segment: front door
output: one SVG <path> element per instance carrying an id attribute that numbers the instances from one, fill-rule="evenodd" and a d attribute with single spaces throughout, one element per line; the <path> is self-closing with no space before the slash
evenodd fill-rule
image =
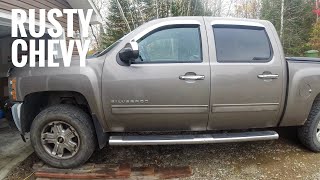
<path id="1" fill-rule="evenodd" d="M 208 119 L 208 114 L 210 90 L 210 68 L 208 59 L 205 29 L 202 18 L 191 23 L 179 21 L 180 24 L 170 24 L 170 22 L 164 22 L 162 26 L 144 33 L 146 34 L 135 40 L 139 43 L 139 51 L 140 57 L 129 66 L 122 66 L 114 60 L 107 60 L 104 68 L 103 79 L 103 100 L 106 117 L 111 123 L 111 127 L 112 131 L 160 131 L 183 130 L 206 130 Z"/>
<path id="2" fill-rule="evenodd" d="M 271 30 L 269 24 L 252 23 L 249 21 L 237 21 L 227 22 L 214 21 L 207 25 L 210 45 L 210 54 L 212 58 L 211 69 L 212 74 L 211 95 L 211 108 L 210 119 L 208 125 L 208 129 L 236 129 L 259 128 L 276 126 L 280 118 L 281 114 L 280 110 L 282 105 L 284 93 L 285 78 L 283 70 L 285 66 L 284 57 L 280 57 L 281 51 L 278 47 L 276 38 Z"/>

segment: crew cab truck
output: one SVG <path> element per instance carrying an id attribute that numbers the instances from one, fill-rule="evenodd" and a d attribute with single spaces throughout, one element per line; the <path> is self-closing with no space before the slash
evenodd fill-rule
<path id="1" fill-rule="evenodd" d="M 36 153 L 44 162 L 55 167 L 64 168 L 74 167 L 86 162 L 98 146 L 101 148 L 107 144 L 112 145 L 150 145 L 183 144 L 218 143 L 278 139 L 277 132 L 264 128 L 274 127 L 297 126 L 300 141 L 312 151 L 320 152 L 320 59 L 312 58 L 286 58 L 274 26 L 269 21 L 259 20 L 202 17 L 178 17 L 154 20 L 143 25 L 130 33 L 99 54 L 96 58 L 86 59 L 87 67 L 79 67 L 79 61 L 73 61 L 70 68 L 16 68 L 8 71 L 11 99 L 14 103 L 12 111 L 15 122 L 22 135 L 30 131 L 31 141 Z"/>

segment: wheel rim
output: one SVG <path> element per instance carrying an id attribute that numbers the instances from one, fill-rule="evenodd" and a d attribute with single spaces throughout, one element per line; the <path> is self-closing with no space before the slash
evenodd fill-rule
<path id="1" fill-rule="evenodd" d="M 78 152 L 80 144 L 80 137 L 77 132 L 70 124 L 60 121 L 53 121 L 46 125 L 43 129 L 41 133 L 41 142 L 43 147 L 48 154 L 53 157 L 59 159 L 68 159 L 74 156 Z"/>
<path id="2" fill-rule="evenodd" d="M 317 141 L 320 142 L 320 121 L 317 126 L 316 135 Z"/>

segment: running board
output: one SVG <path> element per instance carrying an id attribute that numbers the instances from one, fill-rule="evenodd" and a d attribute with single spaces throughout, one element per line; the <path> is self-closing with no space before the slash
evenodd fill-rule
<path id="1" fill-rule="evenodd" d="M 111 145 L 164 145 L 187 144 L 194 144 L 217 143 L 241 142 L 249 141 L 272 140 L 278 139 L 279 137 L 278 133 L 274 131 L 255 131 L 251 132 L 227 133 L 207 134 L 185 135 L 144 135 L 138 136 L 140 135 L 132 136 L 110 136 L 109 143 Z"/>

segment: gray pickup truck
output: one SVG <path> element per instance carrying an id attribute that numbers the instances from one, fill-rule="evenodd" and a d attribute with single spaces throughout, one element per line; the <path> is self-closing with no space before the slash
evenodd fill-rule
<path id="1" fill-rule="evenodd" d="M 320 59 L 312 58 L 285 58 L 281 43 L 274 27 L 270 22 L 261 20 L 236 19 L 205 17 L 179 17 L 175 18 L 158 19 L 145 24 L 125 36 L 94 58 L 87 59 L 87 67 L 79 67 L 79 61 L 74 60 L 70 68 L 16 68 L 8 71 L 11 99 L 14 103 L 12 113 L 16 124 L 22 135 L 29 131 L 31 141 L 37 155 L 45 162 L 55 167 L 64 168 L 74 167 L 86 162 L 97 147 L 101 148 L 107 145 L 153 145 L 219 143 L 278 139 L 278 134 L 274 130 L 265 128 L 274 127 L 297 126 L 299 138 L 304 145 L 314 152 L 320 152 Z"/>

